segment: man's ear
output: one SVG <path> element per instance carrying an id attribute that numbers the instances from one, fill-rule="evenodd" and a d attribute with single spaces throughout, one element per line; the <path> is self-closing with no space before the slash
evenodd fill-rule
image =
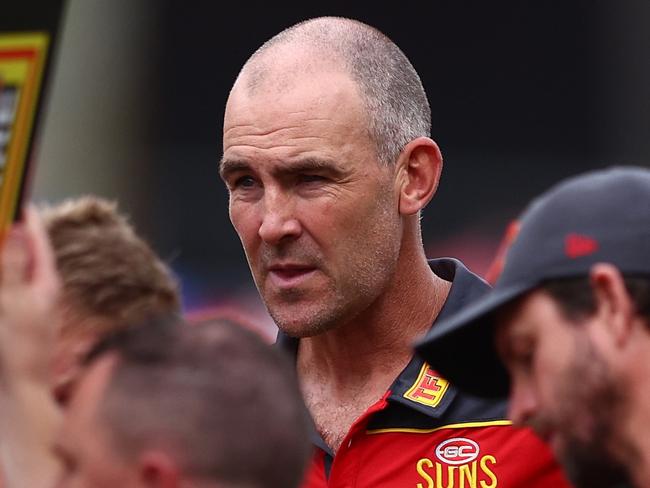
<path id="1" fill-rule="evenodd" d="M 181 486 L 182 478 L 178 464 L 169 454 L 161 450 L 151 450 L 145 452 L 140 456 L 138 470 L 139 486 L 146 488 L 178 488 Z"/>
<path id="2" fill-rule="evenodd" d="M 436 143 L 429 138 L 419 137 L 407 144 L 401 153 L 397 162 L 398 168 L 397 179 L 399 198 L 399 212 L 403 215 L 411 215 L 415 214 L 426 206 L 436 192 L 442 169 L 443 162 L 441 153 Z"/>
<path id="3" fill-rule="evenodd" d="M 590 269 L 590 282 L 596 299 L 596 314 L 600 317 L 607 328 L 607 332 L 612 338 L 614 343 L 617 347 L 624 346 L 630 337 L 634 323 L 635 307 L 625 286 L 624 279 L 617 267 L 607 263 L 597 263 Z"/>

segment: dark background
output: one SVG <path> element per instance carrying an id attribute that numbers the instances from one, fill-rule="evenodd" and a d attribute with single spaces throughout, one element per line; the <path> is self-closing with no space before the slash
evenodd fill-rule
<path id="1" fill-rule="evenodd" d="M 374 3 L 370 2 L 281 4 L 272 2 L 223 2 L 163 0 L 148 3 L 147 20 L 156 17 L 147 51 L 145 124 L 139 136 L 148 156 L 141 159 L 137 196 L 111 195 L 124 201 L 136 224 L 183 278 L 187 311 L 229 304 L 247 310 L 260 319 L 259 305 L 237 237 L 227 221 L 227 195 L 216 170 L 221 153 L 222 114 L 230 87 L 242 65 L 259 45 L 285 27 L 317 15 L 335 15 L 356 18 L 379 28 L 401 47 L 420 74 L 428 94 L 433 114 L 433 137 L 442 149 L 445 165 L 439 192 L 424 214 L 423 225 L 428 255 L 457 255 L 483 274 L 506 226 L 532 197 L 563 177 L 614 164 L 650 165 L 650 1 L 450 2 L 446 1 Z M 124 16 L 130 22 L 144 22 L 144 16 L 139 18 Z"/>

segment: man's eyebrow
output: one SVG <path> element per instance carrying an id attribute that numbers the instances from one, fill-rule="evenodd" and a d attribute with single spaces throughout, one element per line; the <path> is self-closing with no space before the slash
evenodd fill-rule
<path id="1" fill-rule="evenodd" d="M 341 175 L 345 174 L 345 170 L 333 160 L 318 158 L 306 158 L 297 160 L 280 162 L 274 167 L 273 172 L 277 174 L 292 174 L 313 171 L 324 171 L 336 175 Z M 232 160 L 222 158 L 219 171 L 222 178 L 226 178 L 230 174 L 242 171 L 251 171 L 251 166 L 247 161 L 241 160 Z"/>
<path id="2" fill-rule="evenodd" d="M 220 162 L 219 169 L 220 177 L 224 178 L 229 174 L 240 171 L 245 171 L 250 170 L 250 165 L 246 161 L 240 160 L 231 160 L 222 158 Z"/>
<path id="3" fill-rule="evenodd" d="M 296 173 L 312 171 L 325 171 L 337 174 L 343 174 L 344 170 L 335 162 L 327 159 L 311 158 L 306 158 L 291 162 L 281 163 L 276 171 L 279 173 Z"/>

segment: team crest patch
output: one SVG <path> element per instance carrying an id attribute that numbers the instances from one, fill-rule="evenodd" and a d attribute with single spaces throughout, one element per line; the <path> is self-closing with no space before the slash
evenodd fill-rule
<path id="1" fill-rule="evenodd" d="M 417 379 L 410 389 L 404 395 L 404 397 L 415 402 L 431 407 L 435 407 L 439 404 L 446 392 L 449 385 L 448 381 L 442 378 L 426 363 L 423 366 Z"/>
<path id="2" fill-rule="evenodd" d="M 417 462 L 416 467 L 420 482 L 416 484 L 416 488 L 436 488 L 445 487 L 452 488 L 456 487 L 461 488 L 497 488 L 499 484 L 496 472 L 497 458 L 489 454 L 482 454 L 478 442 L 465 437 L 455 437 L 442 442 L 435 448 L 435 457 L 423 457 Z"/>

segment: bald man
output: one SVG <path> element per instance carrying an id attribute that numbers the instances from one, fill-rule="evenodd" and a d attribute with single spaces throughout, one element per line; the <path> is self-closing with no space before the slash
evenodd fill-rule
<path id="1" fill-rule="evenodd" d="M 427 260 L 422 244 L 420 213 L 436 192 L 442 168 L 441 152 L 430 136 L 430 109 L 422 83 L 410 62 L 395 44 L 374 28 L 349 19 L 318 18 L 293 26 L 269 40 L 245 64 L 232 88 L 225 112 L 221 175 L 230 192 L 230 218 L 242 242 L 257 288 L 280 330 L 279 345 L 292 352 L 304 397 L 317 427 L 313 437 L 315 454 L 305 487 L 394 486 L 429 488 L 442 486 L 519 487 L 561 487 L 567 485 L 545 445 L 528 430 L 515 429 L 505 418 L 505 401 L 483 401 L 463 394 L 412 352 L 412 342 L 446 316 L 487 291 L 488 286 L 456 259 Z M 472 361 L 458 350 L 459 361 Z"/>

